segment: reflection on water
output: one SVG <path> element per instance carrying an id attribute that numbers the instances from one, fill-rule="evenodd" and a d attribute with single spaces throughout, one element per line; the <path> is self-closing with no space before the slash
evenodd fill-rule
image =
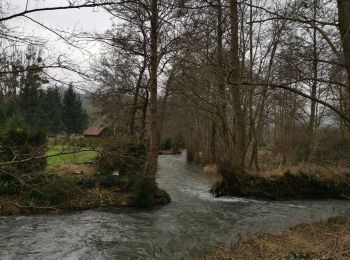
<path id="1" fill-rule="evenodd" d="M 132 259 L 144 259 L 155 257 L 161 259 L 178 259 L 182 257 L 188 259 L 196 255 L 211 251 L 232 241 L 241 234 L 245 235 L 261 231 L 277 232 L 299 223 L 309 221 L 314 221 L 349 212 L 350 203 L 343 201 L 268 202 L 230 197 L 214 198 L 208 191 L 213 180 L 210 176 L 203 173 L 198 166 L 186 163 L 185 155 L 161 156 L 159 161 L 158 184 L 170 193 L 172 201 L 169 205 L 153 210 L 140 210 L 86 211 L 73 214 L 23 217 L 0 217 L 0 259 Z"/>

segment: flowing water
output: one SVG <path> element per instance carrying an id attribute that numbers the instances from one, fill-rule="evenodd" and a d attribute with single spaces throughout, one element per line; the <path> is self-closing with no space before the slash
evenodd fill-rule
<path id="1" fill-rule="evenodd" d="M 227 246 L 241 235 L 246 235 L 261 231 L 278 232 L 298 223 L 320 220 L 341 214 L 349 214 L 350 203 L 343 201 L 318 201 L 268 202 L 230 197 L 214 198 L 208 191 L 213 181 L 212 177 L 202 172 L 198 166 L 187 163 L 184 154 L 174 156 L 160 156 L 159 163 L 158 182 L 160 187 L 168 191 L 172 199 L 171 203 L 161 208 L 150 210 L 137 210 L 133 209 L 108 211 L 101 211 L 93 210 L 71 214 L 16 217 L 0 217 L 0 259 L 142 259 L 148 259 L 153 257 L 157 259 L 190 259 L 214 250 L 222 246 Z"/>

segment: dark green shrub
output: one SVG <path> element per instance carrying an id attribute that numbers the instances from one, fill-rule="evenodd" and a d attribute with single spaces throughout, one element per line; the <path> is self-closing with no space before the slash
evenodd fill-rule
<path id="1" fill-rule="evenodd" d="M 19 193 L 20 189 L 20 185 L 17 181 L 12 178 L 8 178 L 5 176 L 0 176 L 0 196 L 3 195 L 14 195 Z"/>
<path id="2" fill-rule="evenodd" d="M 102 175 L 98 178 L 99 182 L 99 183 L 102 187 L 109 188 L 115 186 L 119 183 L 119 176 L 115 176 L 111 174 L 106 174 L 108 175 Z"/>
<path id="3" fill-rule="evenodd" d="M 47 136 L 44 131 L 28 129 L 26 126 L 20 124 L 16 124 L 12 122 L 0 133 L 0 161 L 5 162 L 14 160 L 19 161 L 32 158 L 43 156 L 45 155 L 47 148 Z M 46 158 L 40 158 L 42 159 L 37 159 L 12 165 L 11 166 L 11 170 L 15 170 L 24 173 L 41 170 L 45 169 L 47 162 Z"/>
<path id="4" fill-rule="evenodd" d="M 15 178 L 14 175 L 7 174 L 3 172 L 0 172 L 0 196 L 3 195 L 14 195 L 19 193 L 21 189 L 21 185 L 19 181 L 19 179 Z M 9 170 L 8 168 L 10 167 L 8 167 L 4 169 L 7 171 Z"/>
<path id="5" fill-rule="evenodd" d="M 129 175 L 119 176 L 118 181 L 118 186 L 125 189 L 129 189 L 133 187 L 138 177 L 138 175 L 136 174 L 133 174 Z"/>

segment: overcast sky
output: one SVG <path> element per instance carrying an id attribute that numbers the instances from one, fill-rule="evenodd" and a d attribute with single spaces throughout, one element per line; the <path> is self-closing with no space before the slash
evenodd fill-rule
<path id="1" fill-rule="evenodd" d="M 81 9 L 69 10 L 49 11 L 33 13 L 29 15 L 32 18 L 48 27 L 59 29 L 70 32 L 76 31 L 97 32 L 103 32 L 111 27 L 111 16 L 101 8 L 83 8 Z M 28 34 L 46 40 L 47 44 L 44 52 L 44 56 L 57 57 L 62 53 L 77 63 L 86 68 L 94 57 L 90 55 L 98 55 L 101 47 L 97 42 L 82 46 L 89 52 L 82 51 L 67 44 L 56 35 L 31 21 L 25 18 L 15 18 L 10 21 L 11 26 L 15 26 L 17 31 L 24 35 Z M 67 0 L 28 0 L 28 9 L 56 6 L 66 6 L 68 2 Z M 27 0 L 10 0 L 11 6 L 8 14 L 18 13 L 25 10 Z M 49 71 L 57 77 L 67 80 L 77 80 L 77 76 L 61 71 Z"/>

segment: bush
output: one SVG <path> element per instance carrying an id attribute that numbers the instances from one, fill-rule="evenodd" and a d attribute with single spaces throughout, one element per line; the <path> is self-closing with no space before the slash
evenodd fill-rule
<path id="1" fill-rule="evenodd" d="M 20 186 L 17 181 L 11 180 L 4 180 L 0 178 L 0 196 L 3 195 L 13 195 L 18 194 L 18 193 L 20 190 Z"/>
<path id="2" fill-rule="evenodd" d="M 2 132 L 0 136 L 0 161 L 5 162 L 14 160 L 18 161 L 46 155 L 47 145 L 47 136 L 45 132 L 38 130 L 29 130 L 27 127 L 20 123 L 16 124 L 13 120 Z M 15 170 L 24 173 L 41 170 L 45 169 L 47 162 L 46 158 L 41 158 L 43 159 L 38 159 L 12 165 L 10 170 Z"/>
<path id="3" fill-rule="evenodd" d="M 115 176 L 111 174 L 107 174 L 109 175 L 101 175 L 98 179 L 101 186 L 106 188 L 110 188 L 119 184 L 119 176 Z"/>
<path id="4" fill-rule="evenodd" d="M 315 157 L 319 161 L 328 163 L 333 162 L 350 162 L 350 148 L 349 139 L 343 137 L 341 133 L 336 129 L 323 129 L 320 133 L 318 139 L 318 144 L 315 150 Z"/>
<path id="5" fill-rule="evenodd" d="M 88 178 L 90 179 L 80 181 L 78 182 L 78 186 L 84 189 L 91 189 L 97 187 L 97 178 Z"/>
<path id="6" fill-rule="evenodd" d="M 115 171 L 119 171 L 119 175 L 125 175 L 129 174 L 142 173 L 145 171 L 147 156 L 146 149 L 143 144 L 127 143 L 126 144 L 115 142 L 111 142 L 104 145 L 97 159 L 98 172 L 103 175 L 107 174 L 111 174 Z"/>
<path id="7" fill-rule="evenodd" d="M 59 205 L 67 202 L 71 200 L 79 192 L 79 188 L 76 185 L 73 180 L 54 175 L 37 174 L 39 175 L 26 175 L 23 179 L 27 186 L 23 187 L 22 191 L 21 196 L 26 197 L 30 200 L 35 203 L 53 205 Z"/>
<path id="8" fill-rule="evenodd" d="M 0 173 L 0 196 L 3 195 L 13 195 L 18 194 L 21 188 L 21 185 L 18 180 L 14 177 L 8 174 Z"/>

